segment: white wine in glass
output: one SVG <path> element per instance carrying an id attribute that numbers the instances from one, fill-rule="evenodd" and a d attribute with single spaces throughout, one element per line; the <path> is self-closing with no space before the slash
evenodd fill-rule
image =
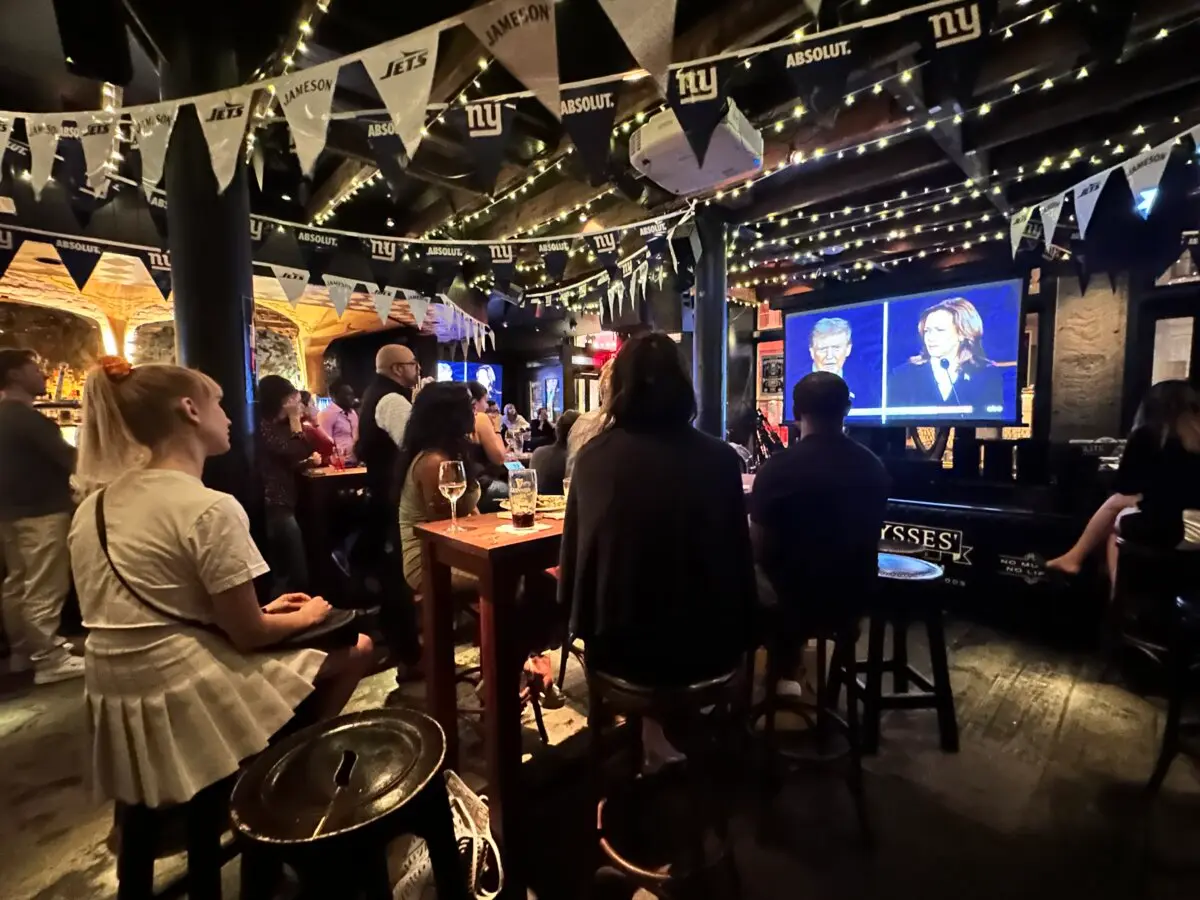
<path id="1" fill-rule="evenodd" d="M 456 532 L 464 530 L 457 525 L 457 502 L 465 494 L 467 485 L 464 465 L 462 461 L 449 460 L 441 463 L 439 469 L 439 491 L 450 503 L 452 525 L 447 531 Z"/>

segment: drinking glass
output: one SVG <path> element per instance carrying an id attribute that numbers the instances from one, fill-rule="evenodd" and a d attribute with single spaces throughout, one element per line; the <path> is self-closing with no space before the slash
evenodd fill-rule
<path id="1" fill-rule="evenodd" d="M 563 493 L 564 499 L 570 498 L 569 497 L 570 488 L 572 480 L 571 477 L 564 477 L 563 482 Z"/>
<path id="2" fill-rule="evenodd" d="M 509 472 L 509 501 L 514 527 L 520 529 L 533 527 L 535 523 L 538 491 L 536 471 L 527 468 Z"/>
<path id="3" fill-rule="evenodd" d="M 466 530 L 457 526 L 457 502 L 464 494 L 466 490 L 466 483 L 465 468 L 462 461 L 451 460 L 442 462 L 439 468 L 439 491 L 450 503 L 452 523 L 448 531 L 457 532 Z"/>

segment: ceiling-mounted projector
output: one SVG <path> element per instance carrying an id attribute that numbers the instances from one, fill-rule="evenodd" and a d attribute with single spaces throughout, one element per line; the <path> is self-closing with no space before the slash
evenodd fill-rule
<path id="1" fill-rule="evenodd" d="M 713 133 L 705 158 L 704 166 L 700 166 L 673 111 L 668 109 L 653 117 L 633 134 L 629 146 L 630 162 L 637 171 L 672 193 L 681 196 L 708 191 L 730 182 L 738 181 L 759 171 L 762 166 L 763 138 L 730 98 L 727 112 Z"/>

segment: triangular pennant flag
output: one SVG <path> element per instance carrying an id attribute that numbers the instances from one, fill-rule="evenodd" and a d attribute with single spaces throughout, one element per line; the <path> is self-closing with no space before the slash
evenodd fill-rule
<path id="1" fill-rule="evenodd" d="M 676 0 L 600 0 L 600 4 L 633 57 L 654 79 L 662 93 L 666 96 L 668 67 L 671 62 L 674 39 Z"/>
<path id="2" fill-rule="evenodd" d="M 1034 207 L 1027 207 L 1013 214 L 1010 220 L 1010 238 L 1013 257 L 1015 257 L 1017 251 L 1020 243 L 1024 235 L 1025 229 L 1033 213 Z"/>
<path id="3" fill-rule="evenodd" d="M 555 3 L 548 0 L 533 2 L 526 0 L 496 0 L 490 3 L 467 10 L 462 16 L 463 22 L 490 53 L 543 103 L 555 118 L 559 118 L 559 86 L 555 10 Z"/>
<path id="4" fill-rule="evenodd" d="M 78 113 L 76 122 L 85 165 L 87 185 L 94 190 L 101 190 L 109 181 L 108 168 L 117 139 L 116 118 L 113 113 Z"/>
<path id="5" fill-rule="evenodd" d="M 1112 167 L 1090 177 L 1074 186 L 1074 203 L 1075 215 L 1080 228 L 1080 236 L 1085 238 L 1096 205 L 1106 184 L 1109 177 L 1116 168 Z"/>
<path id="6" fill-rule="evenodd" d="M 36 199 L 40 199 L 41 191 L 51 177 L 57 146 L 64 129 L 64 120 L 69 117 L 61 115 L 44 115 L 26 114 L 25 119 L 26 123 L 27 141 L 30 151 L 31 162 L 30 166 L 31 184 Z"/>
<path id="7" fill-rule="evenodd" d="M 291 267 L 272 263 L 268 264 L 279 283 L 281 288 L 290 304 L 294 308 L 303 294 L 309 282 L 309 270 Z"/>
<path id="8" fill-rule="evenodd" d="M 178 102 L 170 101 L 131 108 L 127 111 L 131 117 L 136 135 L 136 142 L 141 158 L 141 176 L 143 188 L 149 198 L 161 179 L 170 138 L 178 113 Z"/>
<path id="9" fill-rule="evenodd" d="M 1191 257 L 1194 267 L 1200 271 L 1200 233 L 1194 232 L 1190 232 L 1185 238 L 1186 247 Z M 4 270 L 0 270 L 1 277 Z"/>
<path id="10" fill-rule="evenodd" d="M 324 231 L 302 228 L 295 228 L 291 231 L 311 277 L 316 278 L 322 276 L 330 264 L 334 254 L 340 247 L 340 239 L 338 235 Z"/>
<path id="11" fill-rule="evenodd" d="M 293 139 L 302 175 L 310 175 L 325 144 L 333 95 L 341 62 L 336 61 L 301 70 L 292 75 L 278 78 L 274 81 L 275 95 L 287 120 Z"/>
<path id="12" fill-rule="evenodd" d="M 1131 27 L 1134 11 L 1140 0 L 1105 0 L 1105 2 L 1076 3 L 1070 10 L 1079 20 L 1087 43 L 1093 54 L 1101 62 L 1115 62 L 1121 57 Z"/>
<path id="13" fill-rule="evenodd" d="M 443 276 L 460 271 L 463 263 L 467 261 L 468 251 L 467 245 L 444 243 L 442 244 L 428 244 L 425 251 L 425 260 L 427 264 L 433 266 L 436 272 Z"/>
<path id="14" fill-rule="evenodd" d="M 1074 265 L 1079 282 L 1081 295 L 1086 294 L 1091 275 L 1091 270 L 1088 264 L 1086 253 L 1076 250 L 1072 255 L 1071 259 Z"/>
<path id="15" fill-rule="evenodd" d="M 475 346 L 476 355 L 481 358 L 483 350 L 483 326 L 476 322 L 473 331 L 472 339 Z"/>
<path id="16" fill-rule="evenodd" d="M 258 186 L 260 191 L 264 189 L 265 169 L 265 152 L 262 144 L 255 144 L 251 156 L 251 165 Z"/>
<path id="17" fill-rule="evenodd" d="M 395 288 L 385 288 L 382 292 L 377 290 L 371 290 L 376 312 L 380 319 L 381 323 L 387 324 L 395 297 Z"/>
<path id="18" fill-rule="evenodd" d="M 431 302 L 429 298 L 420 296 L 408 296 L 407 301 L 408 305 L 414 319 L 416 327 L 420 328 L 424 322 Z"/>
<path id="19" fill-rule="evenodd" d="M 147 248 L 138 252 L 139 257 L 165 299 L 169 296 L 171 283 L 171 269 L 170 254 L 168 250 Z"/>
<path id="20" fill-rule="evenodd" d="M 726 103 L 730 81 L 738 60 L 725 58 L 671 69 L 668 78 L 667 99 L 701 168 L 712 134 L 727 111 Z"/>
<path id="21" fill-rule="evenodd" d="M 367 139 L 373 157 L 388 186 L 389 192 L 394 199 L 398 199 L 406 182 L 405 169 L 409 156 L 392 120 L 363 122 L 366 131 Z"/>
<path id="22" fill-rule="evenodd" d="M 54 245 L 66 269 L 81 292 L 98 264 L 104 251 L 103 247 L 98 244 L 78 239 L 61 237 L 54 240 Z"/>
<path id="23" fill-rule="evenodd" d="M 436 62 L 440 29 L 435 26 L 380 45 L 365 52 L 360 57 L 390 115 L 394 135 L 399 138 L 409 160 L 415 156 L 425 122 L 425 108 L 428 103 Z"/>
<path id="24" fill-rule="evenodd" d="M 208 147 L 218 192 L 222 194 L 231 182 L 241 155 L 241 148 L 248 121 L 248 109 L 256 87 L 251 85 L 197 97 L 192 100 Z"/>
<path id="25" fill-rule="evenodd" d="M 12 127 L 16 118 L 8 114 L 0 113 L 0 164 L 2 164 L 4 157 L 7 152 L 12 138 Z"/>
<path id="26" fill-rule="evenodd" d="M 984 59 L 998 0 L 963 0 L 952 5 L 926 9 L 910 18 L 919 28 L 918 37 L 928 59 L 932 74 L 946 84 L 953 96 L 966 104 L 970 99 L 980 67 Z"/>
<path id="27" fill-rule="evenodd" d="M 1149 192 L 1157 190 L 1174 145 L 1174 139 L 1170 139 L 1148 151 L 1123 162 L 1121 166 L 1126 175 L 1134 200 L 1135 207 L 1143 218 L 1147 218 L 1153 204 L 1153 197 L 1146 196 Z"/>
<path id="28" fill-rule="evenodd" d="M 1194 148 L 1197 153 L 1200 153 L 1200 124 L 1190 129 L 1189 133 L 1193 140 L 1194 144 Z"/>
<path id="29" fill-rule="evenodd" d="M 572 244 L 572 240 L 568 238 L 542 241 L 536 245 L 537 252 L 542 256 L 547 275 L 551 281 L 557 282 L 563 278 Z"/>
<path id="30" fill-rule="evenodd" d="M 618 94 L 622 81 L 618 79 L 612 81 L 585 87 L 567 88 L 562 91 L 560 108 L 562 123 L 578 151 L 593 184 L 598 185 L 608 180 L 608 166 L 612 140 L 613 123 L 616 115 Z"/>
<path id="31" fill-rule="evenodd" d="M 0 278 L 2 278 L 20 246 L 19 235 L 11 229 L 0 227 Z"/>
<path id="32" fill-rule="evenodd" d="M 450 108 L 447 112 L 447 118 L 465 140 L 467 149 L 473 160 L 477 185 L 489 193 L 493 189 L 503 161 L 505 148 L 511 133 L 511 125 L 517 111 L 514 104 L 498 100 L 481 100 Z"/>
<path id="33" fill-rule="evenodd" d="M 330 299 L 340 319 L 348 307 L 351 297 L 358 283 L 357 279 L 326 273 L 322 277 L 328 288 Z"/>
<path id="34" fill-rule="evenodd" d="M 828 36 L 817 34 L 804 37 L 794 44 L 781 46 L 769 52 L 771 56 L 789 77 L 797 97 L 814 110 L 822 112 L 842 105 L 848 75 L 855 68 L 865 64 L 859 49 L 859 38 L 852 32 L 842 32 Z"/>
<path id="35" fill-rule="evenodd" d="M 1066 197 L 1065 192 L 1043 202 L 1039 206 L 1043 231 L 1043 241 L 1047 252 L 1051 249 L 1058 223 Z"/>
<path id="36" fill-rule="evenodd" d="M 620 246 L 620 237 L 618 231 L 606 231 L 586 234 L 584 236 L 589 248 L 599 259 L 602 265 L 606 268 L 615 264 Z"/>
<path id="37" fill-rule="evenodd" d="M 464 337 L 459 341 L 461 348 L 463 361 L 468 360 L 469 356 L 468 352 L 469 338 Z"/>
<path id="38" fill-rule="evenodd" d="M 514 244 L 508 243 L 493 243 L 488 245 L 492 268 L 497 278 L 507 281 L 511 281 L 515 272 L 516 257 Z"/>
<path id="39" fill-rule="evenodd" d="M 490 339 L 491 347 L 494 351 L 496 348 L 496 334 L 494 329 L 488 327 L 486 331 L 486 336 Z"/>

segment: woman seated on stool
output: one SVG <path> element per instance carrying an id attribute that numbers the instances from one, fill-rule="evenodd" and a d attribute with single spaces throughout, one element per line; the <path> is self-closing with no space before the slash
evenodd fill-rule
<path id="1" fill-rule="evenodd" d="M 84 391 L 78 474 L 82 488 L 93 491 L 77 509 L 69 535 L 72 566 L 87 635 L 85 686 L 97 789 L 104 797 L 153 807 L 184 802 L 237 771 L 240 762 L 264 749 L 271 737 L 292 720 L 303 701 L 318 718 L 338 714 L 373 661 L 371 641 L 361 634 L 354 646 L 326 653 L 314 649 L 274 650 L 264 649 L 324 619 L 331 609 L 323 599 L 287 593 L 260 609 L 252 580 L 270 571 L 251 538 L 245 511 L 232 496 L 205 487 L 200 478 L 206 458 L 228 452 L 230 422 L 221 407 L 221 388 L 201 372 L 170 365 L 130 366 L 121 358 L 107 357 L 89 374 Z M 98 503 L 101 499 L 108 554 L 100 542 Z"/>
<path id="2" fill-rule="evenodd" d="M 1148 392 L 1138 410 L 1116 475 L 1115 492 L 1093 515 L 1080 538 L 1067 553 L 1046 563 L 1047 568 L 1076 575 L 1087 557 L 1102 544 L 1106 545 L 1110 579 L 1115 579 L 1117 551 L 1115 526 L 1120 519 L 1122 534 L 1135 540 L 1169 548 L 1184 540 L 1184 511 L 1200 509 L 1200 395 L 1187 381 L 1173 380 L 1157 383 Z"/>
<path id="3" fill-rule="evenodd" d="M 738 454 L 721 441 L 691 427 L 698 410 L 692 384 L 673 339 L 662 333 L 648 333 L 625 343 L 614 360 L 608 414 L 611 425 L 586 444 L 575 463 L 563 534 L 560 567 L 560 600 L 571 609 L 572 631 L 586 642 L 586 666 L 647 686 L 686 685 L 728 673 L 738 665 L 750 642 L 756 584 Z M 649 767 L 677 755 L 656 724 L 645 720 L 643 737 Z"/>
<path id="4" fill-rule="evenodd" d="M 481 495 L 479 507 L 481 512 L 495 512 L 499 507 L 498 502 L 508 498 L 507 470 L 504 466 L 506 450 L 503 440 L 493 426 L 487 414 L 488 401 L 487 389 L 479 381 L 467 381 L 466 385 L 471 396 L 474 419 L 474 429 L 471 437 L 472 453 L 468 463 L 474 465 L 477 471 Z"/>

